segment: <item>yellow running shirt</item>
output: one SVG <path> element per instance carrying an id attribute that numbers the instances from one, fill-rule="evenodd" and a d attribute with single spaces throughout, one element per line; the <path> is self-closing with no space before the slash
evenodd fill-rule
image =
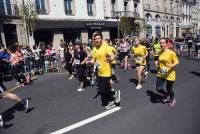
<path id="1" fill-rule="evenodd" d="M 111 46 L 109 46 L 110 48 L 111 53 L 112 51 L 112 55 L 115 55 L 117 52 L 116 48 L 115 48 Z M 111 62 L 112 64 L 116 64 L 116 59 Z"/>
<path id="2" fill-rule="evenodd" d="M 135 57 L 135 64 L 144 65 L 146 65 L 146 59 L 143 57 L 148 54 L 147 48 L 145 46 L 139 45 L 134 47 L 133 46 L 132 51 Z"/>
<path id="3" fill-rule="evenodd" d="M 99 66 L 98 64 L 98 76 L 103 77 L 111 77 L 112 73 L 112 71 L 110 63 L 106 62 L 106 56 L 111 55 L 109 56 L 113 55 L 113 53 L 110 47 L 106 42 L 102 42 L 101 46 L 98 48 L 94 47 L 93 50 L 92 54 L 94 55 L 92 56 L 94 61 L 98 62 Z"/>
<path id="4" fill-rule="evenodd" d="M 175 81 L 176 79 L 176 73 L 174 68 L 171 68 L 166 65 L 167 64 L 174 64 L 175 62 L 179 63 L 179 61 L 177 57 L 175 52 L 171 50 L 167 49 L 167 50 L 163 52 L 161 51 L 159 55 L 158 66 L 159 64 L 158 74 L 157 76 L 165 79 L 171 81 Z"/>
<path id="5" fill-rule="evenodd" d="M 161 48 L 160 43 L 154 43 L 153 46 L 154 52 L 154 56 L 158 56 L 158 55 L 161 50 Z"/>

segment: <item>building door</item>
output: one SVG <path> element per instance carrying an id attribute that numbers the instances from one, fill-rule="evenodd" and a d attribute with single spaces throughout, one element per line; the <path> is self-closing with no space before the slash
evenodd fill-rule
<path id="1" fill-rule="evenodd" d="M 47 30 L 43 31 L 36 31 L 34 34 L 35 43 L 38 44 L 39 41 L 46 43 L 45 44 L 46 47 L 47 45 L 52 43 L 53 37 L 52 36 L 52 32 L 50 31 L 45 31 Z"/>
<path id="2" fill-rule="evenodd" d="M 75 41 L 80 41 L 81 39 L 80 40 L 81 36 L 81 31 L 79 30 L 68 30 L 64 31 L 64 40 L 68 43 L 73 42 L 71 43 L 75 43 Z"/>
<path id="3" fill-rule="evenodd" d="M 4 24 L 3 27 L 4 34 L 5 36 L 6 46 L 8 47 L 13 45 L 17 42 L 18 42 L 16 29 L 16 25 L 14 24 Z"/>

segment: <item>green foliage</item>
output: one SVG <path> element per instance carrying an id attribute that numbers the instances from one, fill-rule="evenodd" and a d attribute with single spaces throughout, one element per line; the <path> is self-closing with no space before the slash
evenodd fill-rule
<path id="1" fill-rule="evenodd" d="M 35 23 L 37 18 L 37 14 L 34 2 L 33 2 L 30 0 L 29 0 L 24 3 L 23 4 L 21 9 L 20 12 L 21 15 L 24 23 L 24 26 L 28 35 L 32 35 L 33 32 L 35 27 Z"/>
<path id="2" fill-rule="evenodd" d="M 133 29 L 134 23 L 133 18 L 129 17 L 121 17 L 120 20 L 119 29 L 121 33 L 124 37 L 131 34 L 131 33 Z"/>

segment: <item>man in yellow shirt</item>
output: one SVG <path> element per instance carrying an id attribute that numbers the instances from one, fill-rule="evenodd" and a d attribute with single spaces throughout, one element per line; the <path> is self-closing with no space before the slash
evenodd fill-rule
<path id="1" fill-rule="evenodd" d="M 138 81 L 136 88 L 137 90 L 138 88 L 138 90 L 142 88 L 141 82 L 142 80 L 142 75 L 146 75 L 144 76 L 147 77 L 147 72 L 144 71 L 144 69 L 146 65 L 146 57 L 148 56 L 148 52 L 145 46 L 140 45 L 140 42 L 138 38 L 136 38 L 135 41 L 135 47 L 132 48 L 132 50 L 133 54 L 136 67 L 136 78 Z"/>
<path id="2" fill-rule="evenodd" d="M 176 101 L 174 97 L 174 93 L 172 89 L 173 87 L 173 85 L 176 79 L 176 75 L 175 66 L 179 64 L 179 61 L 177 57 L 175 52 L 167 48 L 167 46 L 166 39 L 161 39 L 160 42 L 161 48 L 161 52 L 159 53 L 158 64 L 157 63 L 158 72 L 157 76 L 156 87 L 157 91 L 163 94 L 163 102 L 167 102 L 168 101 L 167 98 L 169 94 L 169 97 L 170 95 L 169 106 L 173 107 L 175 105 Z M 163 91 L 163 86 L 166 81 L 166 87 L 167 93 L 164 89 Z"/>
<path id="3" fill-rule="evenodd" d="M 117 93 L 111 90 L 110 80 L 112 75 L 112 73 L 111 62 L 115 59 L 110 47 L 107 43 L 103 41 L 102 34 L 97 32 L 97 33 L 94 34 L 94 38 L 95 46 L 93 49 L 92 55 L 92 59 L 91 63 L 95 63 L 97 67 L 98 72 L 98 76 L 97 80 L 98 84 L 98 91 L 101 96 L 102 104 L 107 109 L 109 109 L 115 106 L 115 104 L 119 104 L 120 100 L 120 92 L 118 91 Z"/>

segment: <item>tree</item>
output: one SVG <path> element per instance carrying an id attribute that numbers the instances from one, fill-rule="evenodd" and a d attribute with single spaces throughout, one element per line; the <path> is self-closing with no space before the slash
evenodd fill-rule
<path id="1" fill-rule="evenodd" d="M 22 17 L 23 23 L 25 25 L 23 25 L 26 32 L 26 35 L 29 46 L 33 47 L 34 40 L 33 35 L 34 30 L 35 26 L 35 23 L 37 18 L 37 14 L 35 6 L 35 3 L 33 1 L 29 0 L 27 0 L 25 3 L 24 0 L 23 1 L 23 3 L 21 8 L 20 13 Z"/>
<path id="2" fill-rule="evenodd" d="M 124 37 L 131 34 L 131 33 L 133 29 L 134 22 L 133 18 L 129 17 L 121 17 L 120 20 L 119 28 L 121 33 L 123 36 Z"/>

